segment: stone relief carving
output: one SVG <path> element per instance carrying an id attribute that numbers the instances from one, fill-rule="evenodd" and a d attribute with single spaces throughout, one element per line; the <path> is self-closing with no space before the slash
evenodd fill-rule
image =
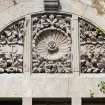
<path id="1" fill-rule="evenodd" d="M 105 36 L 102 34 L 104 34 L 100 29 L 100 33 L 98 32 L 99 30 L 98 28 L 91 24 L 81 19 L 79 21 L 80 40 L 80 53 L 81 61 L 80 59 L 81 63 L 81 72 L 84 73 L 104 73 L 105 71 Z"/>
<path id="2" fill-rule="evenodd" d="M 23 71 L 23 41 L 24 37 L 23 39 L 24 35 L 24 19 L 20 20 L 12 24 L 6 28 L 1 32 L 0 33 L 0 73 L 19 73 Z"/>
<path id="3" fill-rule="evenodd" d="M 33 16 L 32 18 L 33 36 L 32 47 L 33 65 L 33 72 L 36 73 L 70 73 L 72 72 L 71 67 L 71 17 L 69 16 L 65 16 L 61 14 L 40 14 L 42 15 Z"/>

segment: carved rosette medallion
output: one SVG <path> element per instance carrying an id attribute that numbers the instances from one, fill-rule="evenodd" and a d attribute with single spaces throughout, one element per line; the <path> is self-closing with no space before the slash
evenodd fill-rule
<path id="1" fill-rule="evenodd" d="M 81 72 L 84 73 L 104 73 L 105 71 L 105 34 L 99 29 L 93 25 L 88 22 L 87 22 L 82 19 L 80 19 L 79 22 L 80 39 L 80 51 L 81 61 L 80 59 L 81 63 Z"/>
<path id="2" fill-rule="evenodd" d="M 10 25 L 2 31 L 0 33 L 0 73 L 19 73 L 23 72 L 23 45 L 24 29 L 24 19 L 23 19 L 21 20 L 20 20 Z"/>
<path id="3" fill-rule="evenodd" d="M 72 72 L 71 67 L 71 16 L 65 16 L 62 14 L 39 14 L 41 15 L 34 16 L 32 17 L 33 29 L 33 41 L 32 46 L 33 50 L 32 52 L 33 58 L 33 72 L 36 73 L 70 73 Z"/>

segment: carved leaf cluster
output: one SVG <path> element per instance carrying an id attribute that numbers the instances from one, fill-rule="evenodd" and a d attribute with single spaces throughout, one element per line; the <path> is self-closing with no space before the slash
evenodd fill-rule
<path id="1" fill-rule="evenodd" d="M 48 14 L 46 14 L 42 14 L 44 15 L 34 16 L 33 15 L 32 21 L 33 35 L 36 35 L 36 32 L 37 34 L 40 30 L 51 27 L 51 28 L 55 28 L 53 27 L 58 28 L 64 31 L 69 34 L 71 33 L 71 16 L 67 15 L 67 17 L 65 14 L 65 16 L 61 14 L 57 14 L 59 15 L 55 14 L 56 15 L 53 14 L 46 15 Z M 36 36 L 32 36 L 34 37 Z"/>
<path id="2" fill-rule="evenodd" d="M 60 14 L 42 14 L 38 16 L 34 16 L 32 17 L 33 39 L 32 51 L 33 65 L 33 72 L 36 73 L 70 73 L 72 72 L 71 67 L 71 16 L 68 16 Z"/>
<path id="3" fill-rule="evenodd" d="M 104 32 L 103 32 L 93 25 L 81 19 L 79 21 L 80 40 L 80 48 L 81 64 L 81 72 L 86 73 L 104 73 L 105 71 L 105 36 Z"/>
<path id="4" fill-rule="evenodd" d="M 11 73 L 22 72 L 23 70 L 23 41 L 24 37 L 23 39 L 24 35 L 24 19 L 20 20 L 12 24 L 3 30 L 0 34 L 0 73 Z"/>

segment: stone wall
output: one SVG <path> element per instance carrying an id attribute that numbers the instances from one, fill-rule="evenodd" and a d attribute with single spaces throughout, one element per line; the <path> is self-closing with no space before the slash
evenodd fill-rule
<path id="1" fill-rule="evenodd" d="M 73 73 L 71 74 L 43 74 L 31 73 L 31 60 L 30 56 L 28 57 L 26 55 L 31 55 L 31 51 L 27 48 L 30 48 L 30 44 L 23 46 L 26 48 L 24 52 L 25 53 L 24 57 L 26 57 L 26 60 L 24 66 L 24 72 L 20 74 L 0 74 L 0 97 L 23 97 L 24 105 L 26 105 L 25 101 L 28 101 L 30 105 L 31 103 L 31 98 L 38 98 L 42 97 L 46 98 L 67 97 L 72 98 L 72 101 L 73 105 L 80 105 L 81 103 L 81 98 L 86 97 L 91 97 L 91 93 L 90 90 L 94 93 L 94 97 L 105 97 L 105 94 L 101 93 L 98 86 L 98 83 L 105 80 L 105 74 L 84 74 L 80 73 L 79 62 L 79 54 L 78 50 L 79 50 L 78 44 L 74 44 L 79 42 L 78 41 L 78 26 L 77 28 L 78 22 L 76 21 L 79 15 L 79 17 L 81 17 L 95 25 L 103 29 L 105 29 L 105 25 L 104 23 L 105 19 L 105 15 L 98 15 L 96 9 L 88 5 L 78 1 L 79 0 L 60 0 L 61 6 L 62 7 L 61 12 L 64 13 L 73 14 L 72 23 L 71 23 L 74 28 L 70 29 L 72 30 L 73 39 L 74 39 L 72 43 L 74 43 L 73 46 L 76 50 L 73 50 L 74 57 L 73 62 Z M 44 12 L 44 4 L 43 0 L 17 0 L 17 3 L 15 4 L 10 0 L 1 0 L 0 3 L 0 30 L 2 30 L 7 26 L 13 22 L 25 16 L 27 20 L 30 20 L 30 16 L 31 14 L 40 13 Z M 27 30 L 25 38 L 26 39 L 26 43 L 31 43 L 31 37 L 28 35 L 31 35 L 31 32 Z M 29 26 L 30 22 L 28 22 L 28 26 L 25 29 L 30 30 L 31 27 Z M 26 65 L 30 63 L 30 65 Z"/>

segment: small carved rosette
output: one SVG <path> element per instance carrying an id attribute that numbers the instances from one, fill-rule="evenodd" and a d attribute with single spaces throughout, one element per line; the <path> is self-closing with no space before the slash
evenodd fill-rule
<path id="1" fill-rule="evenodd" d="M 20 20 L 12 24 L 6 28 L 1 32 L 0 33 L 0 73 L 19 73 L 23 72 L 23 45 L 24 29 L 24 19 Z"/>
<path id="2" fill-rule="evenodd" d="M 87 22 L 82 19 L 80 19 L 79 22 L 80 39 L 80 53 L 81 61 L 80 59 L 81 63 L 81 72 L 84 73 L 104 73 L 105 71 L 105 33 L 93 25 Z"/>
<path id="3" fill-rule="evenodd" d="M 66 16 L 62 14 L 39 14 L 41 15 L 32 16 L 32 25 L 33 31 L 32 29 L 33 35 L 32 45 L 32 49 L 33 67 L 32 72 L 37 73 L 70 73 L 72 72 L 71 67 L 71 16 Z"/>

